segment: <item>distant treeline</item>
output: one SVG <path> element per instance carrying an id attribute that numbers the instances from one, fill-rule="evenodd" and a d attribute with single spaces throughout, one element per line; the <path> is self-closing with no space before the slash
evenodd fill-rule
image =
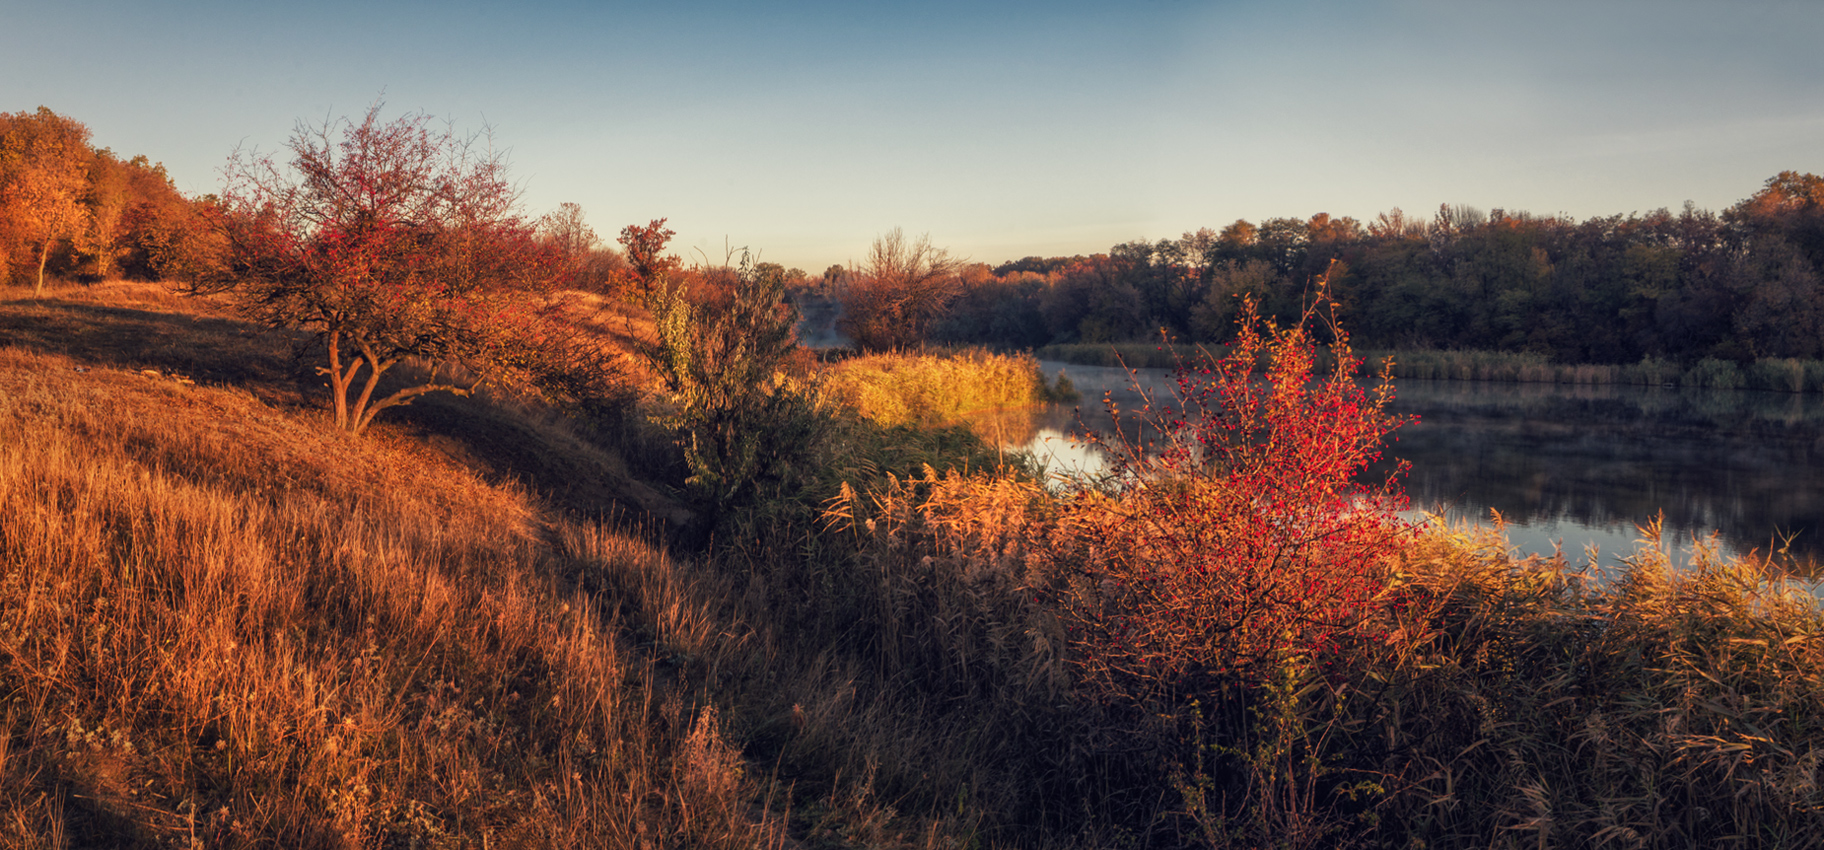
<path id="1" fill-rule="evenodd" d="M 34 112 L 0 113 L 0 285 L 17 275 L 41 288 L 47 276 L 93 280 L 115 277 L 150 279 L 188 271 L 184 264 L 201 249 L 194 243 L 211 238 L 206 228 L 199 227 L 199 212 L 213 203 L 213 197 L 194 201 L 179 194 L 162 166 L 142 156 L 123 158 L 106 148 L 92 148 L 88 127 L 41 106 Z"/>
<path id="2" fill-rule="evenodd" d="M 1357 348 L 1406 351 L 1481 351 L 1536 355 L 1555 365 L 1630 365 L 1665 361 L 1685 375 L 1707 360 L 1733 364 L 1745 386 L 1772 368 L 1786 385 L 1807 367 L 1756 365 L 1769 360 L 1824 360 L 1824 178 L 1788 171 L 1770 178 L 1757 193 L 1718 214 L 1694 208 L 1578 220 L 1444 205 L 1429 220 L 1392 210 L 1365 224 L 1349 217 L 1277 218 L 1116 245 L 1103 255 L 1022 259 L 997 266 L 963 263 L 922 238 L 886 233 L 860 267 L 833 266 L 817 277 L 763 262 L 756 269 L 784 277 L 798 303 L 840 307 L 830 327 L 864 350 L 903 348 L 929 342 L 1027 350 L 1052 345 L 1157 341 L 1161 331 L 1182 343 L 1221 342 L 1231 334 L 1242 297 L 1254 298 L 1263 313 L 1290 323 L 1309 299 L 1313 280 L 1330 269 L 1331 294 Z M 42 107 L 35 112 L 0 113 L 0 282 L 190 277 L 220 261 L 216 196 L 183 197 L 159 164 L 93 147 L 87 126 Z M 655 274 L 686 278 L 695 301 L 726 301 L 727 275 L 659 256 L 664 219 L 621 231 L 627 255 L 600 243 L 577 205 L 566 204 L 535 222 L 539 237 L 559 245 L 572 264 L 568 286 L 629 294 Z M 1712 365 L 1704 373 L 1727 385 L 1728 370 Z"/>
<path id="3" fill-rule="evenodd" d="M 1759 192 L 1719 214 L 1693 208 L 1576 220 L 1445 205 L 1428 221 L 1393 210 L 1368 223 L 1325 215 L 1236 222 L 1216 232 L 1206 228 L 1175 239 L 1117 244 L 1107 254 L 1061 258 L 1030 257 L 995 267 L 979 264 L 960 269 L 955 299 L 929 330 L 932 341 L 1030 348 L 1058 344 L 1157 341 L 1161 330 L 1182 342 L 1219 342 L 1231 333 L 1241 295 L 1256 299 L 1265 313 L 1290 322 L 1308 297 L 1312 281 L 1337 261 L 1331 289 L 1357 347 L 1396 350 L 1476 350 L 1532 354 L 1558 364 L 1637 364 L 1646 359 L 1670 361 L 1682 374 L 1706 359 L 1732 363 L 1745 375 L 1758 359 L 1824 359 L 1824 178 L 1786 171 L 1768 180 Z"/>

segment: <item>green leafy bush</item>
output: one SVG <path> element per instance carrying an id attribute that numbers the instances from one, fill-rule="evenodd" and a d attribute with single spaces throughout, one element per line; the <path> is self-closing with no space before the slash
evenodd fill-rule
<path id="1" fill-rule="evenodd" d="M 661 278 L 648 299 L 658 339 L 640 350 L 663 382 L 669 398 L 657 421 L 677 436 L 688 471 L 686 483 L 713 524 L 730 508 L 753 500 L 758 490 L 809 474 L 809 463 L 828 418 L 818 410 L 817 390 L 781 371 L 797 345 L 793 332 L 798 312 L 784 299 L 785 279 L 775 267 L 758 267 L 744 253 L 729 305 L 701 304 L 688 298 L 683 283 Z"/>

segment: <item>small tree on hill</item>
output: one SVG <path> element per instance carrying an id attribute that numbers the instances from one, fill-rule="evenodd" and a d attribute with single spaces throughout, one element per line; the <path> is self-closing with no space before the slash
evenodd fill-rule
<path id="1" fill-rule="evenodd" d="M 477 138 L 430 130 L 428 115 L 410 115 L 383 124 L 376 105 L 360 120 L 299 126 L 287 145 L 293 159 L 283 168 L 269 156 L 237 153 L 228 166 L 219 219 L 227 244 L 227 263 L 197 285 L 198 290 L 237 292 L 247 313 L 269 325 L 315 331 L 327 347 L 328 365 L 317 370 L 329 378 L 337 427 L 358 435 L 380 411 L 437 390 L 466 394 L 501 366 L 533 366 L 563 341 L 552 295 L 569 265 L 520 213 L 499 152 L 477 149 Z M 419 358 L 433 365 L 424 381 L 377 396 L 382 375 L 406 358 Z M 480 377 L 458 382 L 449 370 L 457 365 Z"/>
<path id="2" fill-rule="evenodd" d="M 628 268 L 625 272 L 625 294 L 637 301 L 648 301 L 666 280 L 680 269 L 681 263 L 676 256 L 663 253 L 665 246 L 676 233 L 665 227 L 666 218 L 651 220 L 649 226 L 629 225 L 623 228 L 618 240 L 624 246 Z"/>

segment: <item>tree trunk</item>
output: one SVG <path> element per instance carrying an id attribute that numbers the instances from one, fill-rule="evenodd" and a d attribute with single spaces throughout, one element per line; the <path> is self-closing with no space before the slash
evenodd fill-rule
<path id="1" fill-rule="evenodd" d="M 335 409 L 336 427 L 340 430 L 349 430 L 349 422 L 347 396 L 347 390 L 360 363 L 358 359 L 350 365 L 346 372 L 342 369 L 339 354 L 340 332 L 333 331 L 328 334 L 327 343 L 330 365 L 327 369 L 318 369 L 320 373 L 329 375 Z"/>
<path id="2" fill-rule="evenodd" d="M 43 294 L 45 269 L 51 244 L 51 241 L 47 239 L 40 250 L 40 256 L 37 268 L 37 273 L 36 282 L 34 290 L 34 296 L 39 296 Z"/>

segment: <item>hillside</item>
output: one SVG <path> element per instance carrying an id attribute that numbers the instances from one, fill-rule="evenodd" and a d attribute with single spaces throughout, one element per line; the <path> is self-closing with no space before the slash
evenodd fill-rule
<path id="1" fill-rule="evenodd" d="M 0 308 L 0 676 L 0 845 L 29 847 L 312 846 L 638 846 L 653 836 L 687 836 L 704 846 L 763 846 L 779 830 L 748 808 L 761 787 L 723 742 L 714 711 L 684 686 L 665 644 L 695 626 L 677 600 L 678 567 L 637 530 L 657 527 L 642 506 L 666 501 L 619 469 L 619 459 L 505 402 L 458 400 L 420 406 L 361 441 L 331 433 L 279 340 L 202 305 L 143 286 L 109 286 Z M 647 620 L 642 604 L 668 611 L 669 627 Z"/>

